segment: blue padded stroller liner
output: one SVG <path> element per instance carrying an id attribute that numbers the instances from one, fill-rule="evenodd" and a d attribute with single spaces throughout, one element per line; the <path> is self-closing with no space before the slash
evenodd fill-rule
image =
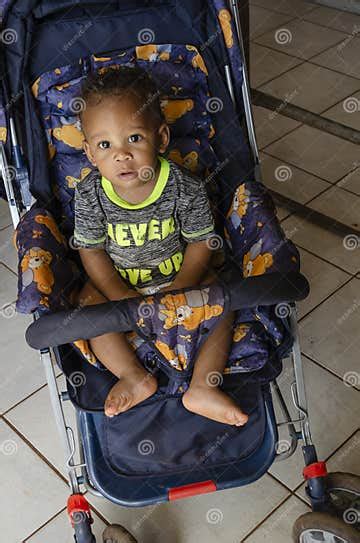
<path id="1" fill-rule="evenodd" d="M 225 465 L 224 464 L 215 465 L 198 462 L 185 471 L 171 474 L 165 473 L 145 477 L 123 475 L 111 468 L 106 460 L 104 453 L 103 424 L 104 415 L 100 413 L 92 413 L 78 412 L 78 416 L 88 474 L 91 483 L 103 496 L 120 505 L 138 507 L 168 501 L 168 492 L 170 488 L 211 480 L 216 484 L 217 490 L 232 488 L 248 484 L 255 481 L 265 473 L 273 462 L 278 438 L 275 418 L 272 406 L 271 396 L 267 387 L 263 387 L 259 396 L 259 400 L 263 405 L 261 412 L 264 419 L 264 432 L 261 441 L 254 448 L 246 439 L 246 433 L 250 427 L 243 429 L 243 444 L 247 443 L 248 454 L 240 459 L 240 450 L 238 459 Z M 207 456 L 211 455 L 222 442 L 226 448 L 228 440 L 221 437 L 227 434 L 225 428 L 216 441 L 208 444 Z M 143 450 L 148 451 L 153 450 L 145 442 Z M 249 390 L 253 391 L 253 386 L 249 386 Z"/>
<path id="2" fill-rule="evenodd" d="M 164 473 L 176 473 L 193 469 L 195 465 L 204 466 L 225 465 L 248 456 L 259 446 L 263 439 L 265 423 L 264 407 L 259 386 L 235 386 L 231 380 L 221 387 L 239 403 L 243 410 L 249 414 L 249 423 L 242 428 L 219 423 L 198 415 L 191 413 L 184 408 L 181 401 L 181 395 L 166 397 L 161 394 L 113 418 L 104 417 L 103 437 L 104 441 L 104 455 L 111 469 L 120 474 L 130 476 L 149 476 Z"/>

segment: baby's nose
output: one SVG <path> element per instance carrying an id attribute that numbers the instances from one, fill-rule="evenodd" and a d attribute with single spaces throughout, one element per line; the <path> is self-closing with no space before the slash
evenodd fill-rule
<path id="1" fill-rule="evenodd" d="M 117 161 L 127 160 L 132 158 L 132 155 L 130 151 L 126 149 L 122 148 L 118 148 L 116 151 L 115 149 L 114 158 Z"/>

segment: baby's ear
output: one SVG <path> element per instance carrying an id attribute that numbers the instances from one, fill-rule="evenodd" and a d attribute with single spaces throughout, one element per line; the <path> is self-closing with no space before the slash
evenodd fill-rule
<path id="1" fill-rule="evenodd" d="M 96 166 L 96 163 L 91 152 L 90 146 L 88 142 L 84 139 L 82 143 L 83 147 L 83 149 L 88 159 L 92 164 L 92 165 Z"/>
<path id="2" fill-rule="evenodd" d="M 166 150 L 169 144 L 170 140 L 170 131 L 168 126 L 166 123 L 162 123 L 160 127 L 159 128 L 158 132 L 160 139 L 159 152 L 163 154 Z"/>

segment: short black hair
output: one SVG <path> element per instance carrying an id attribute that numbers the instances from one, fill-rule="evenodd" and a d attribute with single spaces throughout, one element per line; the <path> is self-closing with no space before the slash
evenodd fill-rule
<path id="1" fill-rule="evenodd" d="M 139 106 L 138 114 L 150 115 L 156 127 L 165 121 L 160 103 L 160 91 L 151 76 L 143 69 L 136 65 L 132 66 L 119 65 L 103 68 L 87 76 L 81 87 L 81 98 L 87 103 L 99 103 L 102 97 L 131 95 L 135 98 Z"/>

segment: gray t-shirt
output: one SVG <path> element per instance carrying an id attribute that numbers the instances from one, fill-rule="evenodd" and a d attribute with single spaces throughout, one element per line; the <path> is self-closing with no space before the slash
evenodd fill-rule
<path id="1" fill-rule="evenodd" d="M 167 284 L 172 281 L 181 267 L 187 243 L 205 240 L 214 235 L 214 223 L 204 182 L 176 164 L 159 156 L 161 167 L 158 179 L 152 192 L 142 203 L 132 204 L 122 199 L 115 191 L 110 181 L 100 175 L 98 169 L 91 172 L 75 187 L 75 217 L 74 246 L 82 248 L 103 248 L 109 255 L 124 281 L 132 288 L 142 288 Z"/>

